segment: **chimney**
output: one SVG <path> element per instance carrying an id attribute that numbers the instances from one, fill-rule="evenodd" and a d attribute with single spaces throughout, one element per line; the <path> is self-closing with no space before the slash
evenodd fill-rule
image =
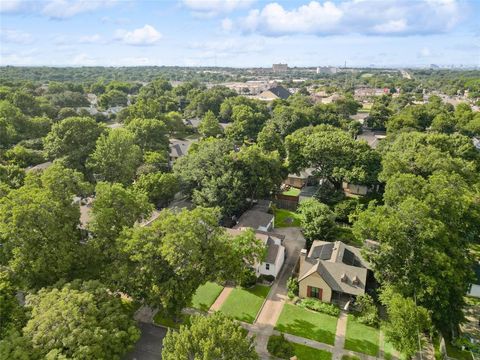
<path id="1" fill-rule="evenodd" d="M 303 274 L 304 272 L 304 268 L 305 262 L 307 255 L 307 248 L 306 250 L 305 248 L 301 250 L 299 258 L 296 269 L 299 271 L 299 274 Z"/>

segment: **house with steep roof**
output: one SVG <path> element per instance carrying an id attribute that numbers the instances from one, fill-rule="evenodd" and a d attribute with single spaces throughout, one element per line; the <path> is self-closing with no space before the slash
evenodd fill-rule
<path id="1" fill-rule="evenodd" d="M 298 278 L 299 286 L 299 296 L 303 298 L 308 297 L 317 298 L 325 302 L 342 302 L 351 298 L 365 293 L 369 265 L 363 258 L 360 252 L 360 249 L 347 245 L 340 241 L 328 242 L 315 240 L 313 243 L 308 254 L 306 248 L 301 251 L 299 263 L 299 274 Z"/>
<path id="2" fill-rule="evenodd" d="M 187 139 L 183 140 L 177 139 L 170 139 L 169 142 L 169 159 L 170 165 L 172 165 L 174 161 L 183 156 L 186 155 L 190 147 L 193 143 L 197 141 L 198 140 Z"/>
<path id="3" fill-rule="evenodd" d="M 277 86 L 272 87 L 265 91 L 264 91 L 257 96 L 260 100 L 272 101 L 278 99 L 282 99 L 284 100 L 288 98 L 291 94 L 288 90 L 283 87 L 279 85 L 275 85 Z"/>
<path id="4" fill-rule="evenodd" d="M 257 276 L 264 275 L 268 276 L 269 275 L 277 277 L 283 265 L 285 257 L 285 248 L 283 245 L 284 236 L 282 235 L 270 232 L 255 230 L 255 237 L 265 244 L 266 250 L 266 255 L 263 261 L 254 266 L 255 270 Z M 248 228 L 244 227 L 239 227 L 241 228 L 226 229 L 229 234 L 233 236 L 239 235 Z"/>

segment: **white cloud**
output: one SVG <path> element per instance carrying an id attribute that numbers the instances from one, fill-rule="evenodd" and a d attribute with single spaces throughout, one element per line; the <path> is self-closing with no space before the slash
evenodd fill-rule
<path id="1" fill-rule="evenodd" d="M 246 32 L 258 33 L 269 36 L 278 36 L 294 34 L 308 34 L 325 35 L 348 34 L 387 35 L 403 36 L 401 35 L 442 33 L 450 30 L 458 24 L 466 12 L 459 0 L 423 0 L 411 1 L 393 0 L 387 1 L 365 0 L 349 0 L 338 2 L 318 0 L 309 2 L 296 8 L 287 8 L 275 2 L 267 4 L 262 8 L 250 10 L 247 16 L 236 20 L 236 26 Z"/>
<path id="2" fill-rule="evenodd" d="M 92 35 L 88 35 L 82 36 L 79 38 L 79 42 L 85 44 L 99 44 L 106 43 L 106 41 L 98 34 L 94 34 Z"/>
<path id="3" fill-rule="evenodd" d="M 147 24 L 143 27 L 131 31 L 119 30 L 116 33 L 116 39 L 120 40 L 126 44 L 132 45 L 143 46 L 147 46 L 156 44 L 162 38 L 162 34 L 156 30 L 153 26 Z"/>
<path id="4" fill-rule="evenodd" d="M 400 19 L 398 20 L 391 20 L 387 22 L 377 25 L 373 26 L 373 30 L 378 33 L 397 33 L 405 31 L 407 28 L 407 24 L 405 20 L 404 19 Z"/>
<path id="5" fill-rule="evenodd" d="M 75 56 L 74 57 L 71 62 L 71 65 L 80 66 L 91 66 L 98 65 L 98 60 L 84 53 L 80 53 Z"/>
<path id="6" fill-rule="evenodd" d="M 0 0 L 0 13 L 7 13 L 16 12 L 21 10 L 24 4 L 25 3 L 21 0 Z"/>
<path id="7" fill-rule="evenodd" d="M 1 41 L 6 43 L 25 44 L 29 44 L 33 42 L 33 38 L 31 34 L 11 29 L 0 29 L 0 39 Z"/>
<path id="8" fill-rule="evenodd" d="M 233 21 L 231 19 L 227 18 L 226 18 L 222 20 L 221 25 L 223 30 L 227 31 L 227 32 L 232 30 L 233 26 Z"/>
<path id="9" fill-rule="evenodd" d="M 190 9 L 191 9 L 194 15 L 204 17 L 209 17 L 231 12 L 238 9 L 250 7 L 256 0 L 183 0 L 183 4 Z"/>
<path id="10" fill-rule="evenodd" d="M 49 0 L 42 9 L 43 14 L 52 18 L 58 19 L 62 19 L 71 17 L 81 13 L 89 12 L 97 9 L 114 5 L 116 2 L 116 0 L 105 0 L 101 1 L 97 0 Z"/>

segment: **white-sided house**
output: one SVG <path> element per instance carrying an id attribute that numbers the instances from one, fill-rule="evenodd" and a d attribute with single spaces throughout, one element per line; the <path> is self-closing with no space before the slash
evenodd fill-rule
<path id="1" fill-rule="evenodd" d="M 266 255 L 264 261 L 258 264 L 255 264 L 255 271 L 257 276 L 264 275 L 269 275 L 277 277 L 283 265 L 285 257 L 285 248 L 282 244 L 284 238 L 282 235 L 269 232 L 261 231 L 255 231 L 256 238 L 263 242 L 266 248 Z M 227 229 L 227 232 L 231 235 L 235 236 L 240 234 L 247 229 L 245 228 L 237 228 L 233 229 Z"/>

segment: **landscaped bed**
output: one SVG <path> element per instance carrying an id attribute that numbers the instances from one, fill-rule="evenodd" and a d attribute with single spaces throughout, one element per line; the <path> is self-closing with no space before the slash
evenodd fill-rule
<path id="1" fill-rule="evenodd" d="M 294 348 L 294 353 L 297 357 L 298 360 L 331 360 L 332 358 L 332 353 L 328 352 L 328 351 L 311 348 L 311 347 L 295 343 L 292 343 L 292 344 Z"/>
<path id="2" fill-rule="evenodd" d="M 357 321 L 353 315 L 349 315 L 348 317 L 345 346 L 345 349 L 354 351 L 366 354 L 373 356 L 377 356 L 379 349 L 379 330 L 375 328 L 365 325 Z"/>
<path id="3" fill-rule="evenodd" d="M 204 311 L 208 311 L 217 298 L 223 290 L 224 287 L 212 282 L 207 282 L 207 283 L 199 287 L 195 293 L 192 299 L 191 307 Z"/>
<path id="4" fill-rule="evenodd" d="M 282 332 L 322 342 L 327 344 L 334 345 L 335 335 L 337 324 L 337 317 L 316 312 L 293 305 L 289 304 L 285 304 L 276 326 L 276 329 Z"/>
<path id="5" fill-rule="evenodd" d="M 166 316 L 162 313 L 160 311 L 155 314 L 155 315 L 153 319 L 153 323 L 157 325 L 160 325 L 166 327 L 177 329 L 181 326 L 180 325 L 188 323 L 189 319 L 191 315 L 185 314 L 180 314 L 176 322 L 173 318 L 174 317 Z"/>
<path id="6" fill-rule="evenodd" d="M 234 288 L 219 310 L 223 312 L 223 313 L 236 319 L 242 321 L 249 323 L 253 323 L 271 287 L 257 285 L 250 289 Z"/>
<path id="7" fill-rule="evenodd" d="M 275 215 L 274 226 L 278 228 L 285 227 L 296 227 L 300 226 L 300 218 L 298 214 L 294 212 L 284 209 L 276 209 L 275 211 Z"/>

